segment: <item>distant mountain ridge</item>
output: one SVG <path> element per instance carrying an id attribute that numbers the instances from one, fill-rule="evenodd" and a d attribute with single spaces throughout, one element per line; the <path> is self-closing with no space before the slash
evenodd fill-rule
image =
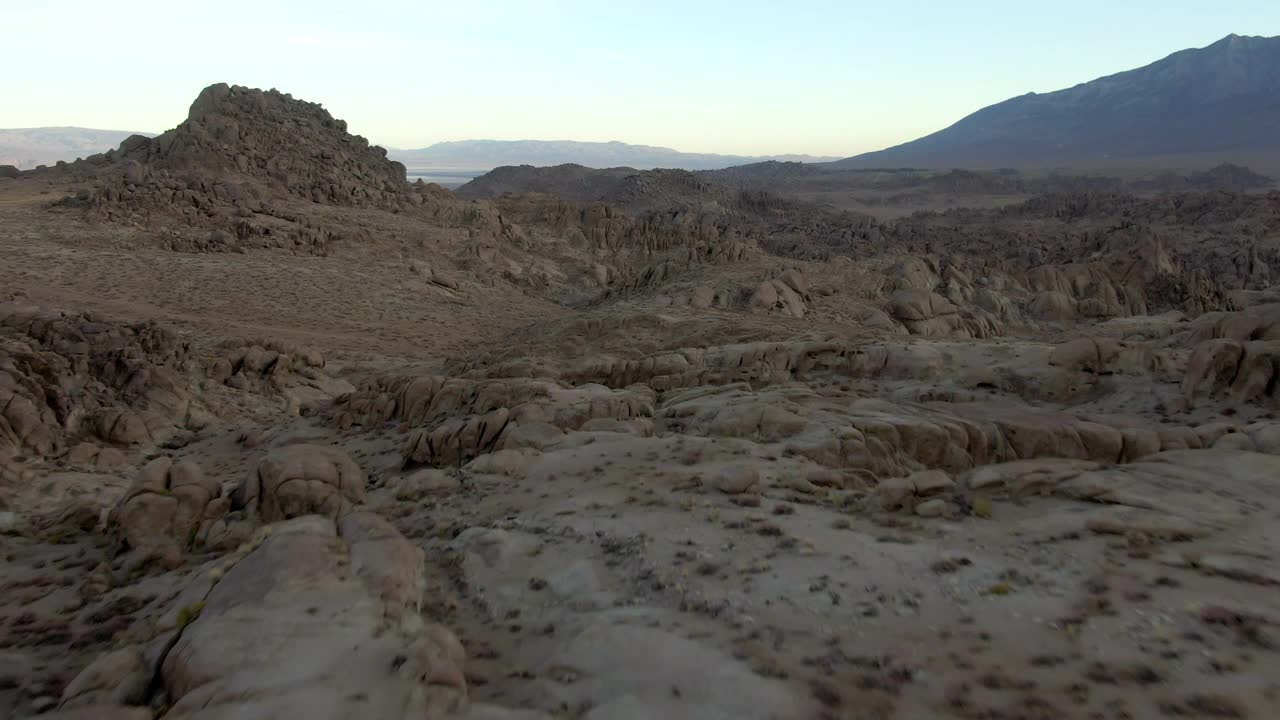
<path id="1" fill-rule="evenodd" d="M 710 170 L 769 160 L 812 163 L 834 161 L 837 157 L 796 154 L 765 156 L 747 156 L 681 152 L 670 148 L 617 142 L 464 140 L 438 143 L 422 149 L 388 151 L 389 157 L 406 165 L 410 171 L 440 169 L 470 171 L 460 175 L 463 179 L 506 165 L 528 165 L 545 166 L 576 164 L 594 168 L 630 167 L 635 169 L 674 168 L 690 170 Z M 132 134 L 154 137 L 152 133 L 69 127 L 52 127 L 0 129 L 0 165 L 13 165 L 21 169 L 70 161 L 116 148 Z"/>
<path id="2" fill-rule="evenodd" d="M 767 160 L 810 162 L 823 162 L 837 159 L 833 157 L 800 155 L 748 156 L 680 152 L 671 148 L 615 142 L 593 142 L 526 140 L 512 141 L 489 140 L 465 140 L 438 143 L 425 148 L 410 150 L 389 150 L 390 157 L 403 163 L 411 170 L 422 168 L 444 168 L 462 170 L 487 170 L 504 166 L 552 166 L 570 164 L 593 168 L 629 167 L 637 169 L 674 168 L 689 170 L 717 169 Z"/>
<path id="3" fill-rule="evenodd" d="M 1228 159 L 1239 162 L 1280 156 L 1280 38 L 1229 36 L 1204 48 L 1180 51 L 1152 64 L 1051 93 L 1023 95 L 977 111 L 946 129 L 904 144 L 838 161 L 838 165 L 852 167 L 991 168 L 1088 164 L 1131 158 L 1214 156 L 1207 163 Z"/>
<path id="4" fill-rule="evenodd" d="M 154 136 L 152 134 L 127 131 L 105 130 L 67 126 L 28 128 L 0 129 L 0 165 L 13 165 L 21 169 L 31 169 L 40 165 L 52 165 L 59 161 L 71 161 L 118 147 L 121 142 L 132 135 Z"/>

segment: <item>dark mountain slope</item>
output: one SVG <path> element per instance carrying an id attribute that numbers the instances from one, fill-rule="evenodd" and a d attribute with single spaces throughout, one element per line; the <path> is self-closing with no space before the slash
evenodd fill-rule
<path id="1" fill-rule="evenodd" d="M 1280 155 L 1280 38 L 1231 36 L 1202 49 L 1184 50 L 1145 67 L 1121 73 L 1048 94 L 1028 94 L 985 108 L 934 134 L 895 147 L 842 160 L 835 164 L 852 167 L 967 167 L 978 168 L 1082 164 L 1126 158 L 1226 154 L 1236 158 L 1243 154 Z"/>

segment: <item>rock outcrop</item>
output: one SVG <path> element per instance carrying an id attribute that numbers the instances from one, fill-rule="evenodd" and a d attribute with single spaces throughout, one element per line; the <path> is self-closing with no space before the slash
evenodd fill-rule
<path id="1" fill-rule="evenodd" d="M 183 374 L 191 361 L 190 349 L 171 332 L 151 323 L 124 324 L 106 321 L 90 314 L 66 314 L 18 302 L 0 303 L 0 450 L 46 456 L 60 453 L 73 441 L 86 437 L 121 446 L 155 443 L 182 428 L 197 427 L 207 421 L 208 411 L 191 395 Z"/>
<path id="2" fill-rule="evenodd" d="M 407 183 L 403 164 L 387 159 L 385 150 L 347 132 L 347 122 L 334 118 L 318 104 L 298 100 L 285 93 L 217 84 L 205 88 L 193 103 L 186 120 L 173 129 L 153 138 L 136 135 L 125 140 L 118 149 L 89 157 L 71 166 L 71 171 L 97 179 L 93 187 L 67 199 L 64 204 L 84 208 L 88 217 L 96 221 L 164 227 L 169 248 L 188 251 L 232 251 L 250 247 L 274 247 L 307 254 L 326 254 L 330 243 L 343 237 L 298 209 L 296 203 L 351 207 L 372 207 L 400 211 L 434 203 L 433 190 Z"/>

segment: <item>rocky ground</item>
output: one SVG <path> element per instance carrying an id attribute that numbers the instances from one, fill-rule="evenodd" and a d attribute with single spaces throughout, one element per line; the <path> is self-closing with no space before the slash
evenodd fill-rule
<path id="1" fill-rule="evenodd" d="M 613 173 L 598 187 L 581 171 L 550 186 L 464 197 L 403 181 L 403 171 L 317 106 L 272 93 L 216 85 L 202 93 L 182 127 L 76 164 L 0 180 L 0 709 L 6 717 L 95 718 L 1084 718 L 1273 718 L 1280 709 L 1280 564 L 1279 308 L 1271 291 L 1280 226 L 1277 195 L 1187 190 L 1140 199 L 1121 191 L 1043 194 L 1013 207 L 926 214 L 891 223 L 811 205 L 777 188 L 748 188 L 673 172 Z"/>

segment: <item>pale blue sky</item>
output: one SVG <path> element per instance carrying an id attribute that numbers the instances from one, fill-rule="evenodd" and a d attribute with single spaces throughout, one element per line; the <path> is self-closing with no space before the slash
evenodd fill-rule
<path id="1" fill-rule="evenodd" d="M 1176 50 L 1207 45 L 1230 33 L 1280 36 L 1280 0 L 1076 0 L 1072 2 L 915 0 L 754 2 L 745 0 L 671 2 L 419 0 L 207 1 L 0 0 L 7 68 L 0 75 L 0 127 L 63 125 L 159 131 L 180 123 L 199 88 L 216 81 L 275 88 L 321 103 L 375 143 L 405 148 L 464 138 L 613 140 L 670 146 L 689 151 L 755 154 L 795 152 L 845 156 L 901 142 L 943 127 L 980 107 L 1030 91 L 1049 91 L 1152 62 Z"/>

